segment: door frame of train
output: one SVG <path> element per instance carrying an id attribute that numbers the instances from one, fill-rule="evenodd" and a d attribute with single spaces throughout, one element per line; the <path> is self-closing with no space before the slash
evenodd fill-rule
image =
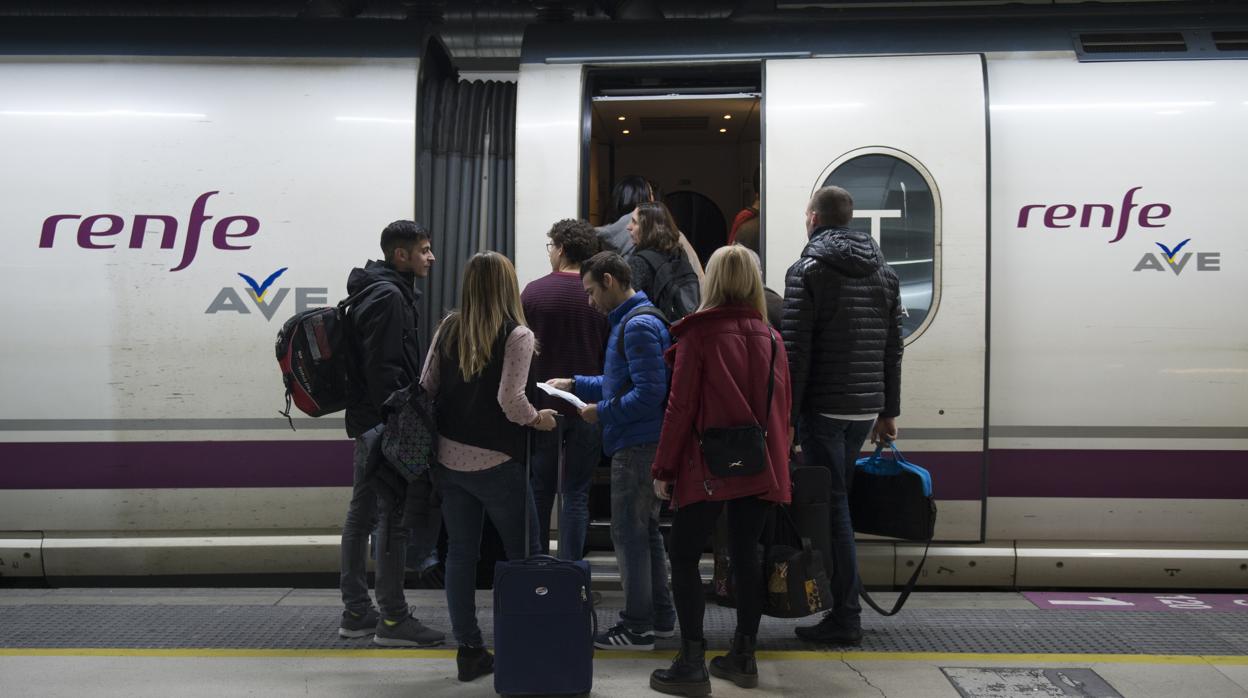
<path id="1" fill-rule="evenodd" d="M 989 113 L 986 61 L 982 54 L 950 54 L 936 56 L 858 56 L 770 59 L 763 61 L 762 148 L 763 152 L 762 235 L 763 261 L 767 279 L 782 278 L 789 261 L 797 258 L 805 238 L 770 236 L 768 232 L 801 227 L 796 213 L 836 166 L 862 153 L 898 151 L 930 181 L 939 215 L 934 243 L 932 300 L 928 317 L 907 339 L 906 385 L 917 387 L 903 391 L 902 444 L 931 463 L 939 498 L 942 480 L 954 486 L 953 500 L 942 502 L 942 511 L 951 517 L 936 533 L 945 542 L 984 543 L 987 519 L 988 434 L 990 202 Z M 934 118 L 925 118 L 918 129 L 895 114 L 947 91 L 956 98 Z M 854 100 L 811 102 L 825 94 L 804 87 L 816 76 L 821 84 L 841 84 Z M 868 115 L 837 131 L 825 117 L 841 109 Z M 830 146 L 814 154 L 799 151 L 813 133 Z M 934 375 L 947 372 L 911 368 L 950 364 L 959 380 Z M 970 157 L 958 157 L 952 141 L 964 142 Z M 946 304 L 941 322 L 935 322 L 942 299 Z M 967 350 L 982 354 L 982 362 L 964 354 Z M 978 389 L 967 389 L 966 377 L 978 382 Z M 934 131 L 943 134 L 939 139 L 923 138 Z M 871 82 L 886 74 L 887 81 Z"/>

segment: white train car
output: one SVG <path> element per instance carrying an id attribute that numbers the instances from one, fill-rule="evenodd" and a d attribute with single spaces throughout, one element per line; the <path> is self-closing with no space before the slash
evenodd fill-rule
<path id="1" fill-rule="evenodd" d="M 924 583 L 960 586 L 1244 587 L 1248 582 L 1248 322 L 1237 308 L 1248 292 L 1248 239 L 1236 228 L 1240 162 L 1248 157 L 1248 54 L 1233 27 L 1206 18 L 1177 30 L 1089 19 L 1038 21 L 989 33 L 965 22 L 811 25 L 661 25 L 530 28 L 519 73 L 515 107 L 514 256 L 523 283 L 545 273 L 544 236 L 552 221 L 575 215 L 601 219 L 611 178 L 635 172 L 654 178 L 673 203 L 694 211 L 708 200 L 727 215 L 748 201 L 752 167 L 761 164 L 764 273 L 774 289 L 803 246 L 802 208 L 813 189 L 833 181 L 855 192 L 860 225 L 871 227 L 902 277 L 909 310 L 900 445 L 933 473 L 941 516 Z M 298 307 L 340 298 L 347 268 L 372 255 L 381 225 L 419 209 L 417 191 L 436 175 L 421 162 L 418 133 L 462 118 L 419 105 L 423 51 L 361 42 L 337 51 L 368 58 L 197 55 L 107 58 L 26 55 L 0 58 L 0 144 L 10 156 L 1 170 L 6 286 L 0 414 L 0 555 L 5 578 L 323 572 L 337 567 L 337 532 L 349 493 L 348 449 L 338 419 L 302 420 L 293 435 L 273 413 L 280 390 L 269 347 L 280 320 Z M 920 551 L 914 545 L 865 540 L 859 552 L 868 584 L 905 580 Z M 464 254 L 490 238 L 482 234 L 439 242 Z M 714 225 L 687 231 L 701 249 L 717 243 Z M 490 214 L 510 215 L 508 204 L 480 196 Z M 261 280 L 283 268 L 268 288 L 254 289 L 239 273 Z"/>

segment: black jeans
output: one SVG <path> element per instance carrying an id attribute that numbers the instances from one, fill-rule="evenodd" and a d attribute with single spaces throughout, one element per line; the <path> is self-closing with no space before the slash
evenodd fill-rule
<path id="1" fill-rule="evenodd" d="M 757 635 L 762 609 L 762 567 L 758 551 L 761 535 L 772 504 L 755 496 L 726 501 L 706 501 L 682 506 L 676 511 L 671 533 L 671 548 L 670 555 L 674 601 L 679 619 L 682 640 L 702 640 L 705 599 L 698 565 L 704 550 L 713 533 L 721 511 L 726 506 L 734 584 L 737 591 L 737 632 L 748 635 Z"/>

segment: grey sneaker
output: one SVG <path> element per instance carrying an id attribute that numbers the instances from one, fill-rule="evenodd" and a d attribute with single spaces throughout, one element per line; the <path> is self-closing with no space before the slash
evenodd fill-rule
<path id="1" fill-rule="evenodd" d="M 374 633 L 379 621 L 379 614 L 375 609 L 369 608 L 367 612 L 360 615 L 344 609 L 338 631 L 339 637 L 354 639 L 365 637 Z"/>
<path id="2" fill-rule="evenodd" d="M 396 624 L 381 619 L 375 626 L 374 644 L 385 647 L 429 647 L 442 644 L 445 639 L 445 634 L 427 627 L 414 617 L 410 615 Z"/>

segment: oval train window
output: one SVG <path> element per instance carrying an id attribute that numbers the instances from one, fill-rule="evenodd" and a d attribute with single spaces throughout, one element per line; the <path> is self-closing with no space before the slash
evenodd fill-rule
<path id="1" fill-rule="evenodd" d="M 868 148 L 848 153 L 830 167 L 820 186 L 834 185 L 846 189 L 855 201 L 855 216 L 850 227 L 870 232 L 879 244 L 886 259 L 899 276 L 902 301 L 908 314 L 903 323 L 903 337 L 916 336 L 934 313 L 938 297 L 939 260 L 937 255 L 940 217 L 939 194 L 925 168 L 907 154 L 887 148 Z"/>

